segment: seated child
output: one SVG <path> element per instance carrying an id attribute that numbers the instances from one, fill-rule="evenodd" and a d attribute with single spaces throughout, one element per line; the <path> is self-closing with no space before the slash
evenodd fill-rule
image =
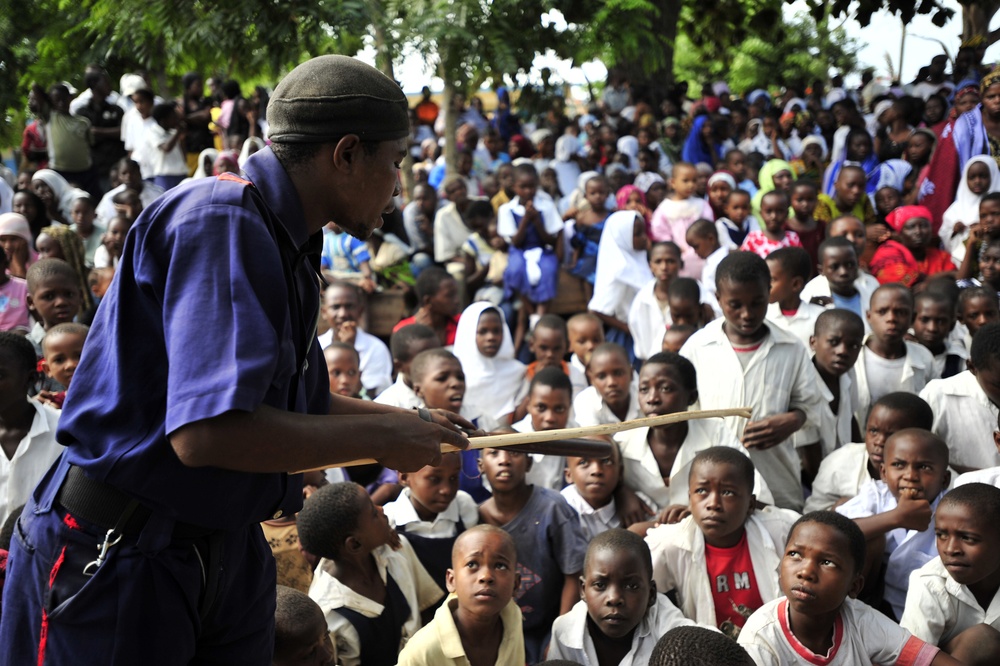
<path id="1" fill-rule="evenodd" d="M 478 523 L 478 507 L 470 495 L 458 489 L 463 457 L 458 452 L 444 453 L 438 466 L 426 466 L 416 472 L 398 474 L 403 489 L 399 497 L 383 507 L 384 513 L 398 533 L 405 535 L 421 563 L 438 585 L 444 590 L 450 554 L 456 538 L 466 530 Z"/>
<path id="2" fill-rule="evenodd" d="M 513 600 L 514 593 L 521 587 L 521 573 L 517 570 L 518 554 L 514 540 L 507 532 L 490 525 L 480 525 L 466 530 L 456 540 L 449 559 L 451 565 L 447 572 L 447 588 L 450 594 L 429 623 L 410 640 L 399 656 L 399 666 L 429 666 L 481 664 L 503 666 L 525 664 L 525 652 L 521 610 Z"/>
<path id="3" fill-rule="evenodd" d="M 492 206 L 487 202 L 476 201 L 470 204 L 467 216 L 479 225 L 462 246 L 462 255 L 466 262 L 465 272 L 467 293 L 472 295 L 472 301 L 488 301 L 499 306 L 503 301 L 503 275 L 508 263 L 506 244 L 497 233 L 497 225 Z M 485 203 L 486 209 L 480 206 Z"/>
<path id="4" fill-rule="evenodd" d="M 953 376 L 965 369 L 965 358 L 961 355 L 949 352 L 948 339 L 956 323 L 956 304 L 942 291 L 928 288 L 914 296 L 914 317 L 912 327 L 914 339 L 928 349 L 933 356 L 932 374 L 934 378 L 945 378 Z"/>
<path id="5" fill-rule="evenodd" d="M 662 333 L 670 324 L 668 293 L 670 286 L 677 278 L 678 272 L 683 265 L 680 248 L 674 242 L 658 242 L 650 245 L 647 251 L 648 266 L 651 276 L 629 302 L 627 321 L 628 328 L 633 339 L 633 350 L 636 358 L 644 359 L 657 352 L 657 343 L 662 340 Z"/>
<path id="6" fill-rule="evenodd" d="M 750 231 L 740 247 L 741 251 L 752 252 L 762 258 L 766 258 L 770 253 L 781 247 L 802 247 L 802 243 L 795 232 L 787 230 L 787 221 L 789 205 L 788 196 L 783 192 L 774 190 L 765 194 L 761 201 L 761 215 L 764 228 Z"/>
<path id="7" fill-rule="evenodd" d="M 13 276 L 7 272 L 8 262 L 6 252 L 0 252 L 0 331 L 10 331 L 25 334 L 30 330 L 30 319 L 27 306 L 27 284 L 25 279 Z"/>
<path id="8" fill-rule="evenodd" d="M 656 523 L 675 523 L 689 513 L 689 497 L 687 481 L 691 464 L 699 452 L 709 447 L 722 446 L 735 448 L 749 458 L 749 454 L 726 424 L 720 419 L 697 419 L 669 425 L 637 428 L 620 433 L 615 437 L 621 446 L 623 465 L 623 482 L 625 487 L 641 495 L 657 515 Z M 638 396 L 643 416 L 661 416 L 688 410 L 698 400 L 697 377 L 694 366 L 686 357 L 662 351 L 644 362 L 639 375 Z M 753 489 L 764 502 L 771 503 L 773 499 L 765 483 L 755 472 Z M 650 525 L 640 525 L 634 528 L 641 533 Z"/>
<path id="9" fill-rule="evenodd" d="M 35 346 L 37 358 L 43 358 L 41 342 L 46 332 L 57 324 L 72 322 L 78 313 L 82 302 L 79 284 L 76 274 L 67 262 L 59 259 L 50 258 L 39 260 L 30 267 L 26 278 L 28 290 L 27 302 L 28 308 L 37 320 L 27 338 Z"/>
<path id="10" fill-rule="evenodd" d="M 717 277 L 719 300 L 724 316 L 693 335 L 680 351 L 697 369 L 699 401 L 702 409 L 728 408 L 734 405 L 746 405 L 752 409 L 751 421 L 730 417 L 725 421 L 750 452 L 750 456 L 774 497 L 776 506 L 798 510 L 803 506 L 802 468 L 815 475 L 821 456 L 818 428 L 819 409 L 823 400 L 815 367 L 810 363 L 806 349 L 790 334 L 765 321 L 770 288 L 770 273 L 765 261 L 752 253 L 731 253 L 720 265 Z M 781 390 L 774 390 L 768 379 L 781 377 Z M 792 434 L 807 429 L 793 443 Z"/>
<path id="11" fill-rule="evenodd" d="M 811 273 L 810 259 L 808 253 L 802 248 L 788 247 L 775 250 L 766 259 L 771 276 L 771 285 L 767 319 L 797 337 L 808 350 L 809 342 L 815 331 L 815 324 L 818 317 L 825 310 L 822 306 L 805 301 L 801 297 L 801 293 Z"/>
<path id="12" fill-rule="evenodd" d="M 964 664 L 995 664 L 1000 662 L 1000 618 L 995 610 L 1000 590 L 1000 561 L 996 557 L 1000 544 L 1000 488 L 973 482 L 950 491 L 942 498 L 935 515 L 938 556 L 911 574 L 901 626 L 932 645 L 937 645 Z"/>
<path id="13" fill-rule="evenodd" d="M 694 165 L 686 162 L 677 162 L 673 167 L 670 180 L 671 193 L 656 209 L 651 217 L 649 233 L 653 241 L 672 241 L 681 248 L 683 264 L 681 275 L 697 279 L 701 276 L 704 262 L 686 242 L 686 231 L 699 218 L 714 220 L 714 214 L 708 201 L 696 195 L 696 190 L 698 183 L 698 173 Z"/>
<path id="14" fill-rule="evenodd" d="M 690 337 L 699 329 L 696 326 L 688 324 L 674 324 L 664 332 L 661 350 L 665 352 L 679 353 L 680 350 Z"/>
<path id="15" fill-rule="evenodd" d="M 958 299 L 957 318 L 960 323 L 967 328 L 968 334 L 965 339 L 965 349 L 971 349 L 971 342 L 977 332 L 983 325 L 1000 320 L 1000 305 L 996 294 L 993 290 L 982 287 L 972 287 L 961 291 Z"/>
<path id="16" fill-rule="evenodd" d="M 380 339 L 362 329 L 360 323 L 364 310 L 363 300 L 358 288 L 354 284 L 339 280 L 332 283 L 324 292 L 321 316 L 329 328 L 326 332 L 319 336 L 319 343 L 324 349 L 335 340 L 352 346 L 356 349 L 360 359 L 360 372 L 363 386 L 370 397 L 375 397 L 392 383 L 392 361 L 390 351 Z"/>
<path id="17" fill-rule="evenodd" d="M 901 283 L 908 287 L 912 287 L 937 273 L 957 270 L 948 253 L 935 247 L 927 246 L 931 236 L 931 220 L 933 216 L 930 210 L 922 206 L 901 206 L 887 216 L 887 222 L 893 231 L 892 237 L 881 244 L 872 256 L 869 266 L 872 273 L 881 284 Z"/>
<path id="18" fill-rule="evenodd" d="M 525 366 L 515 358 L 515 349 L 510 332 L 502 312 L 490 303 L 476 302 L 467 307 L 460 318 L 455 339 L 454 353 L 461 363 L 466 377 L 466 392 L 470 401 L 492 418 L 503 424 L 508 424 L 525 390 Z"/>
<path id="19" fill-rule="evenodd" d="M 910 290 L 897 282 L 880 286 L 872 296 L 867 318 L 872 333 L 867 336 L 854 367 L 858 389 L 858 407 L 855 415 L 859 423 L 866 422 L 869 407 L 882 396 L 893 391 L 907 391 L 918 394 L 933 377 L 933 356 L 927 349 L 918 343 L 905 340 L 906 331 L 912 321 L 913 309 L 913 299 Z"/>
<path id="20" fill-rule="evenodd" d="M 589 205 L 566 212 L 575 220 L 573 236 L 570 243 L 573 249 L 570 265 L 572 274 L 593 285 L 595 280 L 597 256 L 601 236 L 607 219 L 610 214 L 606 206 L 608 198 L 608 182 L 603 176 L 598 175 L 588 178 L 584 185 L 584 201 Z M 592 285 L 588 291 L 592 294 Z"/>
<path id="21" fill-rule="evenodd" d="M 384 404 L 409 409 L 419 407 L 421 402 L 414 391 L 410 375 L 410 367 L 415 356 L 426 349 L 441 347 L 441 342 L 431 328 L 420 324 L 410 324 L 394 331 L 389 342 L 396 378 L 395 382 L 375 399 L 375 403 Z"/>
<path id="22" fill-rule="evenodd" d="M 639 417 L 640 413 L 636 394 L 632 386 L 632 368 L 625 349 L 613 342 L 599 344 L 593 351 L 587 369 L 587 377 L 592 385 L 581 392 L 573 401 L 573 410 L 574 418 L 580 426 L 587 426 L 628 421 Z"/>
<path id="23" fill-rule="evenodd" d="M 337 341 L 329 344 L 324 350 L 324 356 L 328 367 L 330 391 L 335 394 L 358 399 L 369 399 L 362 386 L 362 374 L 360 370 L 360 358 L 356 349 L 347 343 Z"/>
<path id="24" fill-rule="evenodd" d="M 278 584 L 276 594 L 274 650 L 272 660 L 272 666 L 297 666 L 304 664 L 319 666 L 334 666 L 337 662 L 337 654 L 327 628 L 323 610 L 306 593 Z"/>
<path id="25" fill-rule="evenodd" d="M 119 214 L 110 221 L 103 237 L 102 245 L 95 251 L 94 262 L 95 268 L 116 268 L 121 257 L 126 235 L 133 221 L 128 218 L 123 214 Z"/>
<path id="26" fill-rule="evenodd" d="M 586 666 L 646 666 L 659 637 L 674 627 L 693 625 L 665 596 L 657 593 L 649 547 L 637 534 L 619 528 L 607 531 L 594 538 L 588 546 L 581 580 L 582 596 L 569 613 L 555 620 L 548 655 L 549 659 L 564 658 Z"/>
<path id="27" fill-rule="evenodd" d="M 36 357 L 31 344 L 24 336 L 9 332 L 0 332 L 0 372 L 6 378 L 0 389 L 0 398 L 5 406 L 0 413 L 0 452 L 3 456 L 2 469 L 0 476 L 0 525 L 4 522 L 13 509 L 24 504 L 37 484 L 64 450 L 55 440 L 60 411 L 28 398 L 28 390 L 35 382 L 37 371 Z"/>
<path id="28" fill-rule="evenodd" d="M 818 263 L 818 247 L 826 237 L 826 224 L 815 219 L 814 214 L 817 203 L 818 189 L 816 183 L 808 180 L 799 180 L 792 184 L 789 193 L 791 210 L 793 214 L 787 220 L 787 228 L 796 233 L 809 257 L 809 275 L 806 281 L 811 277 Z"/>
<path id="29" fill-rule="evenodd" d="M 598 254 L 597 275 L 593 297 L 589 300 L 587 308 L 607 326 L 606 336 L 609 341 L 618 343 L 629 351 L 631 361 L 634 345 L 631 328 L 628 323 L 630 316 L 630 309 L 638 294 L 645 290 L 654 277 L 648 264 L 647 249 L 646 222 L 642 216 L 630 209 L 613 213 L 607 220 Z"/>
<path id="30" fill-rule="evenodd" d="M 57 409 L 61 409 L 73 375 L 80 359 L 89 327 L 72 322 L 54 325 L 46 334 L 42 341 L 43 359 L 41 366 L 42 371 L 51 380 L 50 385 L 59 385 L 65 388 L 59 391 L 45 390 L 40 392 L 36 399 Z"/>
<path id="31" fill-rule="evenodd" d="M 575 513 L 561 496 L 553 490 L 527 484 L 526 476 L 531 466 L 531 458 L 526 453 L 500 448 L 488 448 L 481 451 L 480 468 L 492 488 L 493 496 L 480 506 L 481 522 L 502 528 L 512 536 L 516 544 L 518 557 L 517 570 L 523 582 L 515 597 L 524 617 L 524 640 L 527 663 L 539 662 L 548 641 L 553 621 L 560 615 L 567 613 L 580 597 L 579 577 L 582 571 L 586 544 Z"/>
<path id="32" fill-rule="evenodd" d="M 686 241 L 698 257 L 704 259 L 705 264 L 699 277 L 701 283 L 710 293 L 715 294 L 715 277 L 718 264 L 729 254 L 730 250 L 735 248 L 729 245 L 721 246 L 719 232 L 716 223 L 703 219 L 699 219 L 687 230 Z"/>
<path id="33" fill-rule="evenodd" d="M 819 247 L 819 274 L 807 283 L 800 295 L 801 299 L 829 308 L 846 309 L 861 317 L 865 324 L 866 333 L 871 332 L 866 317 L 869 309 L 871 296 L 878 287 L 878 282 L 872 276 L 859 272 L 856 248 L 846 237 L 831 237 L 822 242 Z"/>
<path id="34" fill-rule="evenodd" d="M 983 196 L 1000 188 L 1000 174 L 996 168 L 996 163 L 990 164 L 988 156 L 980 155 L 968 160 L 962 169 L 963 173 L 956 195 L 956 199 L 942 215 L 942 222 L 937 234 L 944 249 L 949 252 L 955 265 L 960 265 L 965 257 L 966 249 L 966 242 L 970 235 L 970 228 L 980 223 L 979 207 Z"/>
<path id="35" fill-rule="evenodd" d="M 701 626 L 680 626 L 670 630 L 659 639 L 648 662 L 649 666 L 754 666 L 754 663 L 744 649 L 731 639 L 720 633 Z"/>
<path id="36" fill-rule="evenodd" d="M 568 378 L 558 367 L 547 367 L 538 372 L 531 381 L 526 401 L 528 414 L 511 427 L 518 432 L 534 432 L 563 429 L 571 426 L 572 387 Z M 532 466 L 527 476 L 527 483 L 554 490 L 561 490 L 565 484 L 564 478 L 566 463 L 565 456 L 531 453 Z"/>
<path id="37" fill-rule="evenodd" d="M 776 574 L 781 545 L 797 515 L 791 511 L 769 507 L 761 511 L 754 511 L 755 497 L 753 493 L 754 467 L 749 458 L 736 449 L 727 447 L 710 447 L 698 453 L 690 467 L 689 486 L 691 514 L 678 523 L 658 526 L 649 531 L 646 538 L 653 555 L 653 576 L 657 589 L 665 593 L 675 590 L 680 608 L 686 616 L 701 624 L 717 627 L 734 640 L 748 616 L 765 603 L 780 596 Z"/>
<path id="38" fill-rule="evenodd" d="M 858 495 L 862 487 L 870 482 L 880 480 L 886 440 L 897 431 L 909 428 L 930 429 L 934 416 L 929 404 L 919 397 L 909 392 L 893 392 L 881 397 L 873 406 L 869 413 L 864 432 L 864 442 L 845 444 L 824 458 L 813 484 L 813 491 L 805 504 L 805 511 L 831 510 Z"/>
<path id="39" fill-rule="evenodd" d="M 594 349 L 605 341 L 602 321 L 590 311 L 574 315 L 567 320 L 567 329 L 569 342 L 570 358 L 569 364 L 581 373 L 586 381 L 581 387 L 574 383 L 574 397 L 590 384 L 586 377 L 587 366 Z M 570 374 L 572 380 L 575 374 Z"/>
<path id="40" fill-rule="evenodd" d="M 459 298 L 458 283 L 443 269 L 432 266 L 421 271 L 415 286 L 418 305 L 418 310 L 413 316 L 402 319 L 393 328 L 394 333 L 404 326 L 416 323 L 430 327 L 437 334 L 442 346 L 450 347 L 454 345 L 458 321 L 458 317 L 461 307 Z"/>
<path id="41" fill-rule="evenodd" d="M 329 222 L 323 230 L 323 246 L 321 256 L 321 268 L 325 275 L 333 279 L 351 280 L 367 293 L 374 291 L 375 287 L 371 265 L 371 254 L 366 242 L 352 236 L 333 222 Z"/>
<path id="42" fill-rule="evenodd" d="M 718 218 L 715 222 L 720 242 L 731 249 L 740 248 L 750 230 L 759 229 L 759 223 L 751 213 L 752 203 L 752 195 L 744 189 L 736 189 L 729 194 L 726 201 L 724 217 Z"/>
<path id="43" fill-rule="evenodd" d="M 608 530 L 622 526 L 614 496 L 622 477 L 622 463 L 620 450 L 616 442 L 612 442 L 612 454 L 604 458 L 594 456 L 586 457 L 566 456 L 565 478 L 568 485 L 560 491 L 565 500 L 578 514 L 581 528 L 585 538 L 588 542 L 598 535 Z"/>
<path id="44" fill-rule="evenodd" d="M 860 438 L 860 432 L 854 417 L 858 401 L 856 382 L 853 370 L 864 339 L 864 328 L 861 319 L 849 310 L 824 310 L 816 320 L 815 334 L 810 337 L 810 347 L 813 353 L 813 364 L 823 382 L 819 389 L 823 392 L 824 403 L 820 409 L 820 434 L 824 457 L 828 456 L 837 449 Z"/>
<path id="45" fill-rule="evenodd" d="M 530 382 L 540 370 L 549 367 L 558 369 L 569 378 L 572 386 L 572 398 L 587 387 L 586 374 L 574 365 L 564 360 L 568 350 L 568 334 L 566 322 L 559 315 L 547 314 L 540 318 L 528 337 L 529 348 L 535 360 L 526 367 L 525 378 Z M 524 418 L 528 410 L 528 395 L 525 395 L 516 408 L 511 422 L 516 423 Z"/>
<path id="46" fill-rule="evenodd" d="M 952 465 L 961 473 L 1000 465 L 1000 455 L 985 444 L 992 439 L 997 410 L 996 403 L 992 401 L 991 394 L 997 384 L 997 373 L 1000 368 L 1000 323 L 993 322 L 980 328 L 973 339 L 967 370 L 947 379 L 932 380 L 919 394 L 930 406 L 934 414 L 933 432 L 948 443 Z"/>
<path id="47" fill-rule="evenodd" d="M 403 537 L 398 551 L 391 546 L 398 539 L 381 509 L 374 504 L 363 488 L 353 483 L 346 482 L 327 485 L 317 490 L 306 500 L 297 520 L 300 543 L 307 553 L 320 558 L 308 595 L 321 606 L 342 666 L 395 664 L 400 650 L 421 626 L 421 613 L 435 605 L 444 594 L 421 565 L 414 552 Z"/>
<path id="48" fill-rule="evenodd" d="M 944 441 L 926 430 L 910 428 L 898 431 L 886 440 L 880 472 L 881 480 L 865 484 L 857 496 L 836 508 L 836 512 L 855 520 L 868 541 L 868 556 L 865 571 L 865 598 L 873 598 L 876 605 L 883 606 L 897 618 L 902 614 L 909 575 L 936 555 L 933 513 L 951 478 L 948 466 L 948 448 Z M 880 603 L 878 588 L 883 577 L 880 572 L 884 563 L 884 602 Z"/>
<path id="49" fill-rule="evenodd" d="M 779 580 L 782 592 L 786 595 L 764 605 L 748 619 L 738 640 L 758 666 L 807 665 L 821 663 L 831 666 L 854 666 L 862 664 L 913 666 L 959 666 L 959 662 L 913 635 L 882 614 L 855 598 L 864 581 L 865 545 L 864 535 L 853 522 L 833 512 L 812 512 L 800 518 L 791 529 L 780 562 Z"/>

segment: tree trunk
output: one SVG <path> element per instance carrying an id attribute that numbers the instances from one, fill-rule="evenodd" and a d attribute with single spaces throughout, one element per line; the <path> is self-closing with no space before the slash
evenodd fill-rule
<path id="1" fill-rule="evenodd" d="M 456 159 L 457 153 L 456 130 L 457 118 L 453 106 L 453 101 L 456 91 L 454 83 L 442 68 L 442 78 L 444 82 L 442 103 L 444 108 L 445 118 L 445 150 L 446 172 L 449 176 L 456 172 Z"/>
<path id="2" fill-rule="evenodd" d="M 1000 8 L 1000 0 L 975 0 L 962 3 L 962 18 L 963 26 L 962 37 L 964 41 L 976 36 L 981 36 L 987 39 L 987 46 L 1000 40 L 1000 30 L 988 31 L 991 20 Z"/>
<path id="3" fill-rule="evenodd" d="M 653 19 L 652 34 L 657 35 L 663 66 L 656 72 L 647 72 L 641 58 L 635 61 L 621 61 L 621 68 L 629 80 L 634 96 L 646 96 L 656 107 L 669 94 L 674 82 L 673 65 L 674 51 L 682 2 L 678 0 L 654 0 L 660 14 Z"/>

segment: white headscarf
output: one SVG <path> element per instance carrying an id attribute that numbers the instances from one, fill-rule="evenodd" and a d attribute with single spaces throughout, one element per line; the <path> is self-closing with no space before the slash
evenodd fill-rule
<path id="1" fill-rule="evenodd" d="M 579 142 L 577 138 L 569 134 L 559 137 L 555 145 L 555 159 L 549 164 L 556 174 L 560 190 L 565 195 L 570 195 L 576 186 L 576 181 L 581 171 L 577 162 L 573 160 L 579 150 Z"/>
<path id="2" fill-rule="evenodd" d="M 208 177 L 213 175 L 212 171 L 216 158 L 218 157 L 219 151 L 213 148 L 207 148 L 200 152 L 198 159 L 198 165 L 193 177 L 195 179 Z M 209 166 L 209 172 L 205 172 L 205 164 L 206 158 L 208 158 Z"/>
<path id="3" fill-rule="evenodd" d="M 484 414 L 497 419 L 514 411 L 516 398 L 524 383 L 525 366 L 514 358 L 513 341 L 502 311 L 489 302 L 475 302 L 468 306 L 462 314 L 457 327 L 453 352 L 460 361 L 466 378 L 465 402 L 479 408 Z M 486 357 L 480 352 L 476 343 L 476 333 L 481 315 L 489 308 L 499 314 L 503 336 L 499 350 L 494 358 Z"/>
<path id="4" fill-rule="evenodd" d="M 264 141 L 258 137 L 252 136 L 245 140 L 238 158 L 238 164 L 241 169 L 252 153 L 250 152 L 251 146 L 255 146 L 256 148 L 254 152 L 264 149 L 266 147 Z"/>
<path id="5" fill-rule="evenodd" d="M 634 210 L 617 211 L 607 218 L 598 248 L 594 293 L 587 309 L 608 314 L 616 312 L 621 304 L 617 303 L 621 291 L 612 288 L 615 283 L 622 283 L 637 290 L 653 279 L 644 250 L 635 250 L 633 246 L 634 223 L 638 215 Z"/>
<path id="6" fill-rule="evenodd" d="M 67 220 L 71 218 L 72 206 L 77 198 L 73 188 L 64 177 L 55 171 L 50 169 L 40 169 L 33 174 L 32 181 L 39 180 L 46 184 L 53 192 L 55 201 L 60 211 Z"/>
<path id="7" fill-rule="evenodd" d="M 985 194 L 1000 190 L 1000 170 L 991 156 L 980 155 L 972 158 L 965 164 L 955 200 L 943 214 L 939 234 L 945 248 L 952 255 L 953 261 L 957 256 L 960 264 L 966 253 L 965 241 L 970 233 L 969 227 L 979 222 L 979 204 Z M 968 184 L 968 178 L 971 167 L 978 163 L 984 163 L 989 170 L 991 183 L 986 192 L 978 195 L 972 192 Z M 954 226 L 959 222 L 965 223 L 966 229 L 962 232 L 953 236 Z"/>
<path id="8" fill-rule="evenodd" d="M 798 157 L 800 157 L 806 148 L 811 145 L 818 145 L 821 150 L 821 161 L 825 162 L 829 155 L 829 150 L 825 138 L 820 135 L 813 134 L 808 136 L 801 141 L 801 148 Z"/>
<path id="9" fill-rule="evenodd" d="M 617 152 L 628 157 L 628 163 L 627 168 L 630 173 L 635 173 L 638 169 L 638 160 L 639 144 L 637 138 L 630 135 L 619 137 L 617 144 Z"/>

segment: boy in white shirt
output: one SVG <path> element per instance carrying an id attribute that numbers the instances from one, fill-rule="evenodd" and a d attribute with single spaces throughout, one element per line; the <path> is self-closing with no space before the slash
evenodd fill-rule
<path id="1" fill-rule="evenodd" d="M 840 236 L 831 236 L 821 243 L 818 250 L 818 275 L 807 283 L 800 294 L 802 299 L 827 308 L 839 308 L 851 310 L 865 321 L 866 333 L 870 331 L 866 317 L 872 295 L 879 285 L 876 279 L 867 273 L 860 272 L 856 247 L 847 238 Z"/>
<path id="2" fill-rule="evenodd" d="M 633 380 L 633 370 L 625 350 L 617 343 L 605 342 L 593 349 L 587 368 L 587 376 L 591 386 L 579 393 L 573 401 L 573 413 L 579 426 L 587 426 L 628 421 L 636 419 L 641 415 Z"/>
<path id="3" fill-rule="evenodd" d="M 579 372 L 571 374 L 571 380 L 574 375 L 584 377 L 584 385 L 574 384 L 574 397 L 578 396 L 581 391 L 589 386 L 589 382 L 586 378 L 587 366 L 594 349 L 605 341 L 602 321 L 590 311 L 574 315 L 567 320 L 567 328 L 569 344 L 571 355 L 569 363 Z"/>
<path id="4" fill-rule="evenodd" d="M 715 279 L 718 265 L 734 248 L 720 244 L 719 232 L 715 223 L 705 219 L 699 219 L 686 231 L 686 241 L 698 257 L 705 261 L 700 278 L 700 282 L 714 297 L 716 293 Z M 728 233 L 725 238 L 729 240 Z"/>
<path id="5" fill-rule="evenodd" d="M 1000 548 L 1000 531 L 997 521 L 1000 516 L 1000 488 L 974 482 L 951 491 L 941 501 L 935 516 L 938 556 L 911 574 L 905 608 L 900 624 L 919 638 L 942 649 L 966 664 L 1000 664 L 1000 574 L 1000 560 L 995 556 Z"/>
<path id="6" fill-rule="evenodd" d="M 802 299 L 800 295 L 811 273 L 809 254 L 802 247 L 786 247 L 776 250 L 767 256 L 766 260 L 771 276 L 771 287 L 767 315 L 767 319 L 791 333 L 801 341 L 806 348 L 810 349 L 810 338 L 814 335 L 817 317 L 825 311 L 823 307 Z"/>
<path id="7" fill-rule="evenodd" d="M 373 402 L 409 409 L 419 408 L 423 402 L 415 393 L 410 376 L 410 367 L 414 358 L 420 353 L 428 349 L 441 347 L 441 342 L 434 330 L 421 324 L 410 324 L 395 331 L 390 338 L 390 349 L 396 376 L 396 381 L 379 395 Z"/>
<path id="8" fill-rule="evenodd" d="M 571 424 L 572 386 L 568 377 L 557 367 L 545 367 L 536 373 L 530 383 L 526 401 L 528 413 L 524 418 L 512 425 L 513 430 L 526 433 L 560 429 L 576 426 Z M 560 490 L 566 485 L 564 480 L 566 461 L 565 456 L 531 453 L 532 464 L 526 476 L 527 483 L 554 490 Z"/>
<path id="9" fill-rule="evenodd" d="M 331 283 L 324 292 L 321 315 L 329 329 L 318 338 L 321 348 L 326 349 L 332 342 L 339 341 L 353 346 L 359 355 L 362 383 L 369 396 L 377 396 L 392 383 L 393 361 L 389 350 L 380 339 L 362 329 L 359 323 L 364 309 L 360 292 L 357 286 L 348 282 L 338 280 Z"/>
<path id="10" fill-rule="evenodd" d="M 150 161 L 154 183 L 165 191 L 179 184 L 188 174 L 187 166 L 182 146 L 186 136 L 186 130 L 180 124 L 180 116 L 174 104 L 164 103 L 153 106 L 152 117 L 155 122 L 148 128 L 145 137 L 145 149 Z"/>
<path id="11" fill-rule="evenodd" d="M 854 415 L 858 402 L 856 377 L 853 368 L 859 355 L 864 337 L 864 329 L 861 319 L 851 311 L 835 309 L 823 311 L 817 319 L 814 332 L 809 341 L 813 356 L 812 361 L 823 382 L 820 388 L 823 394 L 824 402 L 820 409 L 820 433 L 824 458 L 842 446 L 862 438 Z"/>

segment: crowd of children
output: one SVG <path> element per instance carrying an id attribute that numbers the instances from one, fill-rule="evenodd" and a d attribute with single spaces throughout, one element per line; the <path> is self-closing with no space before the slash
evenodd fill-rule
<path id="1" fill-rule="evenodd" d="M 497 447 L 444 454 L 439 464 L 406 474 L 374 464 L 310 473 L 303 511 L 262 525 L 278 563 L 274 664 L 851 664 L 997 664 L 1000 658 L 1000 296 L 1000 173 L 996 156 L 974 155 L 946 180 L 934 146 L 957 141 L 920 95 L 872 86 L 831 98 L 789 88 L 779 100 L 762 91 L 736 99 L 724 84 L 706 87 L 699 100 L 667 99 L 658 109 L 617 81 L 616 92 L 571 121 L 558 108 L 524 131 L 509 110 L 490 120 L 473 106 L 461 114 L 457 173 L 445 176 L 436 103 L 427 95 L 414 110 L 411 150 L 416 187 L 370 242 L 348 237 L 332 222 L 324 232 L 320 336 L 332 393 L 401 407 L 455 411 L 486 432 L 537 432 L 616 423 L 701 409 L 748 407 L 752 415 L 636 428 L 601 439 L 608 455 L 554 455 Z M 267 134 L 252 105 L 230 89 L 223 114 L 214 114 L 193 77 L 180 106 L 156 103 L 145 85 L 128 94 L 138 120 L 123 122 L 124 147 L 103 194 L 32 159 L 0 221 L 0 521 L 12 525 L 33 486 L 61 452 L 53 433 L 94 313 L 120 259 L 130 225 L 163 191 L 184 179 L 240 170 L 237 157 L 198 150 L 186 131 L 214 115 L 228 123 L 227 142 Z M 385 341 L 365 330 L 367 295 L 380 288 L 410 292 L 414 308 Z M 915 127 L 898 158 L 882 151 L 900 113 Z M 575 280 L 588 301 L 582 313 L 557 308 L 562 286 Z M 985 77 L 980 95 L 997 94 L 1000 79 Z M 43 98 L 47 123 L 62 107 Z M 952 180 L 949 206 L 937 201 Z"/>

